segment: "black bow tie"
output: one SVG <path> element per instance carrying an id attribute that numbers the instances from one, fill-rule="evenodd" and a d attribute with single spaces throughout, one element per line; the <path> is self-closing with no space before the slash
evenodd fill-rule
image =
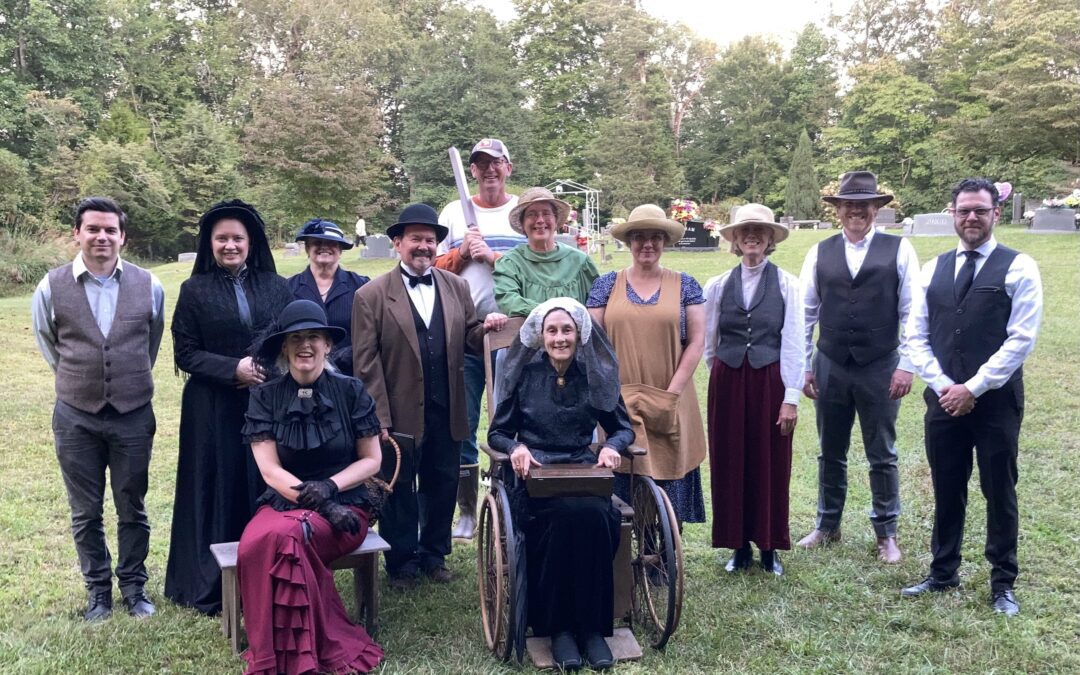
<path id="1" fill-rule="evenodd" d="M 403 274 L 408 278 L 409 286 L 410 288 L 414 288 L 420 284 L 431 286 L 433 285 L 433 279 L 432 275 L 415 276 L 403 270 Z"/>

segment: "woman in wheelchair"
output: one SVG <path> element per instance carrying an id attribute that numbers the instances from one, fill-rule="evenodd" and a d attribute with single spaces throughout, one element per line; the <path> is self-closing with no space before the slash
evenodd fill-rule
<path id="1" fill-rule="evenodd" d="M 277 321 L 277 332 L 263 340 L 259 357 L 288 367 L 284 374 L 252 390 L 243 432 L 268 488 L 259 500 L 260 507 L 241 535 L 238 552 L 238 576 L 249 645 L 245 673 L 367 672 L 379 665 L 384 653 L 362 628 L 350 623 L 328 564 L 359 546 L 366 537 L 372 506 L 378 504 L 378 490 L 369 491 L 365 482 L 380 470 L 381 456 L 374 402 L 359 380 L 332 372 L 326 361 L 334 340 L 344 338 L 344 330 L 328 325 L 323 309 L 310 300 L 296 300 L 284 307 Z"/>
<path id="2" fill-rule="evenodd" d="M 611 667 L 614 660 L 604 638 L 613 632 L 613 582 L 612 563 L 619 541 L 620 516 L 608 497 L 596 496 L 529 498 L 524 487 L 531 469 L 545 464 L 574 463 L 616 468 L 634 436 L 620 392 L 618 365 L 611 346 L 601 328 L 594 327 L 585 307 L 571 298 L 554 298 L 538 305 L 529 315 L 504 363 L 498 405 L 488 436 L 489 446 L 508 455 L 518 480 L 510 491 L 516 525 L 526 538 L 527 614 L 534 636 L 551 636 L 553 661 L 564 670 L 580 667 L 583 659 L 595 669 Z M 597 455 L 589 447 L 598 423 L 608 436 Z"/>

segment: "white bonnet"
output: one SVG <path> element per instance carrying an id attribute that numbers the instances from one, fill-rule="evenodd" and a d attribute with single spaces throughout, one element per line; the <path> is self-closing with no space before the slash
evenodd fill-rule
<path id="1" fill-rule="evenodd" d="M 543 347 L 543 321 L 547 314 L 556 309 L 563 309 L 571 316 L 579 331 L 581 345 L 588 344 L 592 331 L 592 321 L 587 309 L 575 299 L 567 297 L 556 297 L 543 302 L 536 306 L 530 313 L 520 330 L 519 336 L 522 344 L 532 349 L 539 349 Z"/>

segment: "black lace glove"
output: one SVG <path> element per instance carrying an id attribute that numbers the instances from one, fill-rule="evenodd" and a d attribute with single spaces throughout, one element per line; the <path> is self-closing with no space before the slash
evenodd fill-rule
<path id="1" fill-rule="evenodd" d="M 330 479 L 316 481 L 305 481 L 291 488 L 298 491 L 297 502 L 303 508 L 317 511 L 326 503 L 333 500 L 338 494 L 338 486 Z"/>
<path id="2" fill-rule="evenodd" d="M 357 515 L 349 508 L 336 502 L 331 501 L 327 501 L 318 509 L 318 513 L 326 519 L 336 531 L 349 533 L 354 535 L 358 533 L 360 528 L 360 521 Z"/>

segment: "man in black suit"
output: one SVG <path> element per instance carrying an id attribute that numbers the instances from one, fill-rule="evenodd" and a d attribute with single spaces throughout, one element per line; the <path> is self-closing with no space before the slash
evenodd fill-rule
<path id="1" fill-rule="evenodd" d="M 926 382 L 925 446 L 934 486 L 935 508 L 930 574 L 921 582 L 900 591 L 909 598 L 958 586 L 968 481 L 972 470 L 972 448 L 979 468 L 980 488 L 987 502 L 987 529 L 985 555 L 992 566 L 990 603 L 995 611 L 1013 617 L 1020 609 L 1012 589 L 1017 575 L 1018 506 L 1016 496 L 1018 441 L 1024 408 L 1022 365 L 1034 346 L 1042 315 L 1042 288 L 1038 269 L 1031 257 L 997 244 L 992 232 L 1000 212 L 997 187 L 983 178 L 968 178 L 953 189 L 950 211 L 960 240 L 957 247 L 928 262 L 922 270 L 913 300 L 908 330 L 908 353 L 921 378 Z"/>

